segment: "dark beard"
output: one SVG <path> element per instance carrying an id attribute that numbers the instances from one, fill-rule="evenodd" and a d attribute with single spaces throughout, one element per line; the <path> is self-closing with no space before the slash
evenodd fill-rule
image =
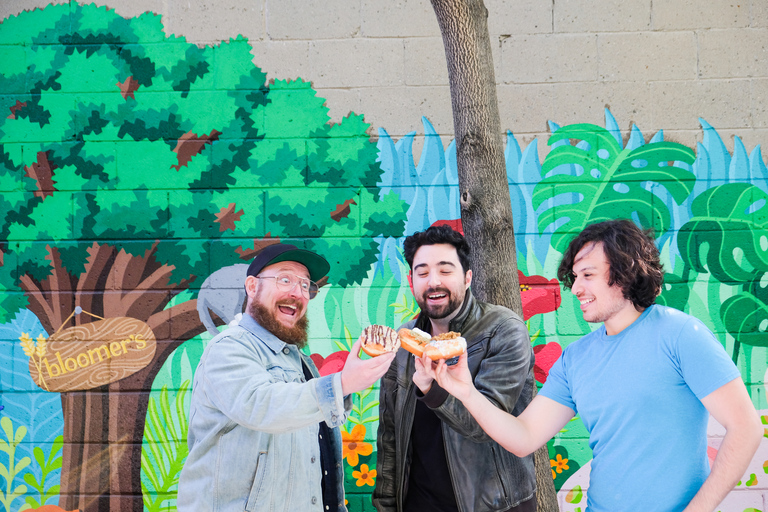
<path id="1" fill-rule="evenodd" d="M 308 319 L 305 314 L 293 327 L 287 327 L 276 319 L 274 313 L 264 306 L 256 301 L 253 301 L 248 312 L 259 324 L 278 338 L 285 343 L 295 345 L 300 349 L 306 347 L 308 336 Z M 300 309 L 296 313 L 298 314 L 302 313 Z"/>
<path id="2" fill-rule="evenodd" d="M 424 314 L 431 319 L 443 319 L 459 309 L 463 302 L 464 297 L 459 298 L 450 293 L 449 290 L 442 288 L 436 288 L 425 291 L 420 299 L 415 297 L 417 303 Z M 427 296 L 434 293 L 445 293 L 449 298 L 448 304 L 444 307 L 439 309 L 429 308 L 427 300 Z"/>

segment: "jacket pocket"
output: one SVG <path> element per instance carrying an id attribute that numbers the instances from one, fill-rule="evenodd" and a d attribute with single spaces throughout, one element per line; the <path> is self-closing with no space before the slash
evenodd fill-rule
<path id="1" fill-rule="evenodd" d="M 303 382 L 303 376 L 297 371 L 291 368 L 276 365 L 272 365 L 267 367 L 271 382 Z"/>
<path id="2" fill-rule="evenodd" d="M 267 459 L 268 453 L 265 451 L 260 451 L 257 458 L 256 467 L 252 485 L 245 508 L 245 512 L 250 512 L 254 510 L 262 510 L 257 506 L 262 496 L 262 491 L 264 487 L 264 482 L 267 471 Z"/>

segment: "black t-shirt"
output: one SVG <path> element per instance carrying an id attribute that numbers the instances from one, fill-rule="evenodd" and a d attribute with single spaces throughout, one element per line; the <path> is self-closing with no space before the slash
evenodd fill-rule
<path id="1" fill-rule="evenodd" d="M 442 422 L 432 410 L 421 401 L 417 400 L 411 438 L 412 454 L 407 494 L 404 503 L 404 512 L 458 512 L 455 496 L 451 481 L 444 447 L 442 431 Z"/>

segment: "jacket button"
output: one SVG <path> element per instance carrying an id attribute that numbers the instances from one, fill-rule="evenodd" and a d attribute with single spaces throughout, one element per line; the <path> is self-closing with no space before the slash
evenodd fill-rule
<path id="1" fill-rule="evenodd" d="M 312 497 L 311 502 L 312 504 L 316 504 L 317 503 L 317 499 L 316 497 Z"/>
<path id="2" fill-rule="evenodd" d="M 311 463 L 314 463 L 316 459 L 313 455 L 311 458 Z"/>
<path id="3" fill-rule="evenodd" d="M 286 346 L 283 350 L 283 353 L 287 355 L 290 353 L 290 349 L 287 347 Z"/>

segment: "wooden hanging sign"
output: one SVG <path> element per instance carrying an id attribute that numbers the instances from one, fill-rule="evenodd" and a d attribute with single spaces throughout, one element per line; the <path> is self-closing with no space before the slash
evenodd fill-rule
<path id="1" fill-rule="evenodd" d="M 30 339 L 22 339 L 22 345 L 29 358 L 30 375 L 37 385 L 45 390 L 60 392 L 91 389 L 120 380 L 146 367 L 153 359 L 156 348 L 156 339 L 150 327 L 144 321 L 127 317 L 114 317 L 71 327 L 55 333 L 46 340 L 40 336 L 36 343 Z"/>

